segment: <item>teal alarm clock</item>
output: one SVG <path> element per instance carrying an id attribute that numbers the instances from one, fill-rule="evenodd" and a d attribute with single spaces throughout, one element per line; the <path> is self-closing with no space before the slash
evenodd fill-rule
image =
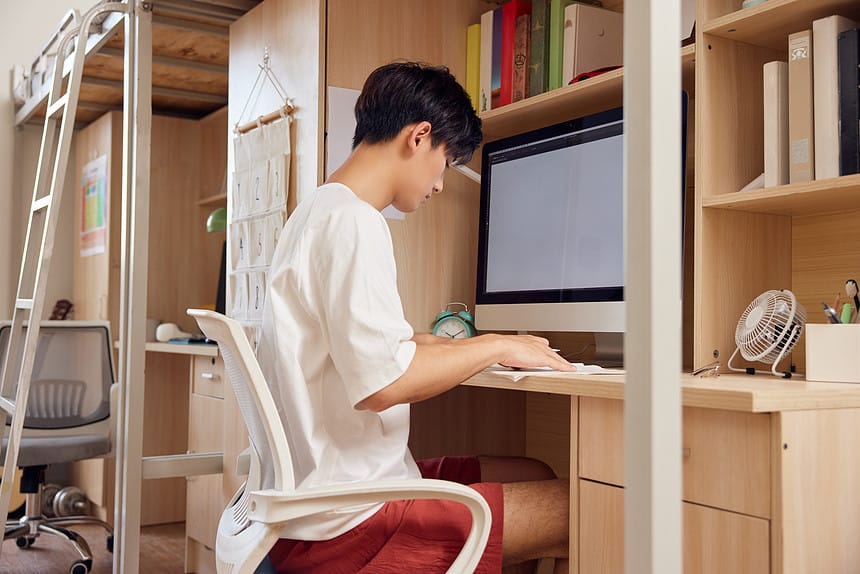
<path id="1" fill-rule="evenodd" d="M 474 316 L 468 311 L 468 307 L 464 303 L 455 302 L 447 305 L 446 309 L 437 316 L 434 322 L 432 332 L 435 336 L 454 338 L 468 338 L 476 335 L 476 330 L 474 326 Z M 456 311 L 451 311 L 451 306 L 462 306 L 464 310 Z"/>

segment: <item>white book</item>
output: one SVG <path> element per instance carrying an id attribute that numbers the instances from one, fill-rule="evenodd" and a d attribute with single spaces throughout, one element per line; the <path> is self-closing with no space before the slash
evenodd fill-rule
<path id="1" fill-rule="evenodd" d="M 481 27 L 480 36 L 480 59 L 479 70 L 480 78 L 478 112 L 484 112 L 490 110 L 491 104 L 492 82 L 493 33 L 494 17 L 494 11 L 490 10 L 482 14 L 480 22 Z"/>
<path id="2" fill-rule="evenodd" d="M 623 65 L 623 13 L 574 2 L 566 7 L 564 13 L 563 51 L 562 66 L 562 85 L 567 85 L 576 75 L 603 67 Z"/>
<path id="3" fill-rule="evenodd" d="M 789 151 L 788 128 L 788 62 L 774 61 L 764 64 L 763 69 L 764 150 L 764 187 L 784 185 L 789 183 Z"/>
<path id="4" fill-rule="evenodd" d="M 815 179 L 823 179 L 840 176 L 840 155 L 838 73 L 837 36 L 840 32 L 858 27 L 857 23 L 845 17 L 835 15 L 813 21 L 813 66 L 815 165 Z"/>

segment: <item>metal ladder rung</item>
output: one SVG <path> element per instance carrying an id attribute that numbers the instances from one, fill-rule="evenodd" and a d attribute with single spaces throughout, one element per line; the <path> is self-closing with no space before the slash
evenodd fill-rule
<path id="1" fill-rule="evenodd" d="M 15 402 L 8 399 L 4 397 L 0 396 L 0 407 L 7 413 L 14 416 L 15 410 Z"/>
<path id="2" fill-rule="evenodd" d="M 64 109 L 68 103 L 69 95 L 70 94 L 66 93 L 52 104 L 49 106 L 46 117 L 46 120 L 52 118 Z"/>
<path id="3" fill-rule="evenodd" d="M 17 298 L 16 301 L 16 307 L 19 309 L 32 309 L 33 305 L 33 299 L 23 298 Z"/>
<path id="4" fill-rule="evenodd" d="M 35 213 L 50 206 L 52 199 L 52 195 L 47 195 L 34 201 L 32 205 L 32 212 Z"/>

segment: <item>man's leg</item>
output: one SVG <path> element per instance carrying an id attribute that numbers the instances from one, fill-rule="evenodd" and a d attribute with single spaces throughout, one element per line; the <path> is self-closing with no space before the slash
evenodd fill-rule
<path id="1" fill-rule="evenodd" d="M 502 482 L 504 498 L 503 562 L 505 566 L 551 557 L 556 559 L 556 574 L 567 572 L 569 518 L 569 481 L 554 479 L 555 475 L 547 465 L 534 459 L 515 457 L 479 457 L 483 482 Z"/>

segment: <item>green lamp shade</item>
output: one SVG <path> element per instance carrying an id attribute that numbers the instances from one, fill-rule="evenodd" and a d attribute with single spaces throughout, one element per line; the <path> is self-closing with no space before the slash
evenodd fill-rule
<path id="1" fill-rule="evenodd" d="M 206 223 L 206 229 L 209 233 L 222 231 L 226 231 L 227 213 L 226 208 L 220 207 L 211 212 L 207 218 Z"/>

